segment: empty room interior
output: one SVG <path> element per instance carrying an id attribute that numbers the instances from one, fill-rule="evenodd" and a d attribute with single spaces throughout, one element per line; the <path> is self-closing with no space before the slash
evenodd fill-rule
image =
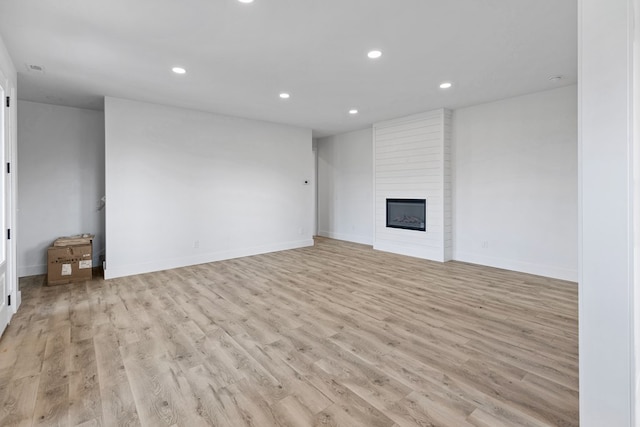
<path id="1" fill-rule="evenodd" d="M 1 227 L 6 234 L 0 249 L 0 426 L 485 426 L 640 426 L 640 4 L 639 0 L 398 0 L 194 0 L 190 2 L 103 0 L 0 0 L 0 87 Z"/>

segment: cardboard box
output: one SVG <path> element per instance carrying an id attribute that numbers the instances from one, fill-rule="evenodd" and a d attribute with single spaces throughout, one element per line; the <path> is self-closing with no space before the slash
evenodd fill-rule
<path id="1" fill-rule="evenodd" d="M 85 244 L 83 245 L 78 245 L 59 247 L 48 247 L 48 276 L 47 285 L 57 285 L 88 280 L 92 279 L 92 244 Z"/>
<path id="2" fill-rule="evenodd" d="M 84 245 L 91 244 L 94 237 L 94 235 L 90 234 L 80 234 L 78 235 L 61 237 L 55 240 L 52 246 L 58 247 L 61 246 L 67 246 Z"/>

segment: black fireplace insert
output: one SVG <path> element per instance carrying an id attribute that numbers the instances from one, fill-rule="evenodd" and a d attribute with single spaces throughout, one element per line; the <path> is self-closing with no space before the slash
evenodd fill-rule
<path id="1" fill-rule="evenodd" d="M 410 229 L 408 230 L 426 231 L 426 199 L 386 199 L 386 226 L 391 228 Z"/>

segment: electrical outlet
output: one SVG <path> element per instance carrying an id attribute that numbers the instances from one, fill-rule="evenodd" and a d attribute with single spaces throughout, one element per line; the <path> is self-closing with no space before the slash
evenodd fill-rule
<path id="1" fill-rule="evenodd" d="M 487 249 L 489 245 L 489 242 L 487 241 L 483 241 L 481 245 L 481 246 L 483 249 Z"/>
<path id="2" fill-rule="evenodd" d="M 194 249 L 198 249 L 200 247 L 200 243 L 199 240 L 195 240 L 193 246 Z"/>

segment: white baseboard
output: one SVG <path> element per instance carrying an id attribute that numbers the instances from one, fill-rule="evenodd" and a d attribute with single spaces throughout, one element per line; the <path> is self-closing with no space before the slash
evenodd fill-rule
<path id="1" fill-rule="evenodd" d="M 557 279 L 575 282 L 578 280 L 578 273 L 577 269 L 571 269 L 555 266 L 545 265 L 513 260 L 484 256 L 472 253 L 458 252 L 454 252 L 453 256 L 453 260 L 488 266 L 498 268 L 526 273 Z"/>
<path id="2" fill-rule="evenodd" d="M 318 235 L 320 236 L 334 239 L 339 240 L 368 245 L 373 245 L 373 238 L 369 236 L 365 236 L 352 234 L 338 233 L 327 231 L 318 231 Z"/>
<path id="3" fill-rule="evenodd" d="M 106 268 L 104 272 L 105 279 L 109 279 L 153 272 L 218 261 L 280 251 L 301 248 L 315 245 L 313 239 L 299 241 L 287 242 L 248 248 L 243 248 L 227 251 L 223 251 L 179 258 L 160 260 L 151 262 L 143 263 L 119 265 L 114 266 L 110 263 L 107 255 Z"/>
<path id="4" fill-rule="evenodd" d="M 17 270 L 18 272 L 18 277 L 25 277 L 37 275 L 46 274 L 47 272 L 47 267 L 46 263 L 41 265 L 27 266 L 18 266 Z"/>

